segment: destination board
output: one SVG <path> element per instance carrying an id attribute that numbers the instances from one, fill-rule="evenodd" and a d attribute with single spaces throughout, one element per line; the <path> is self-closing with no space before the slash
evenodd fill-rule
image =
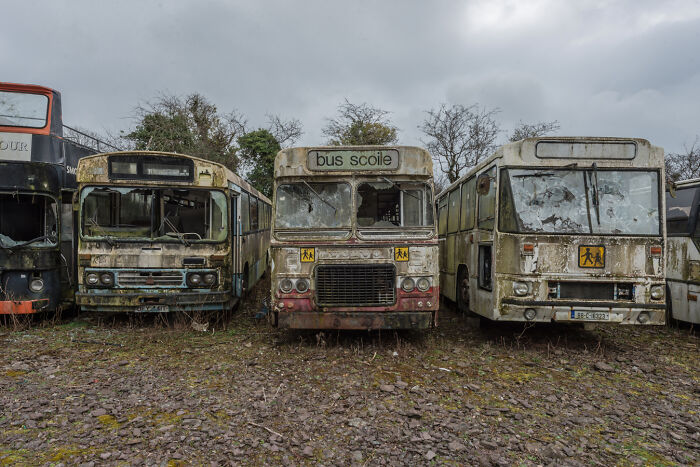
<path id="1" fill-rule="evenodd" d="M 343 171 L 396 170 L 399 166 L 399 155 L 398 150 L 393 149 L 379 150 L 354 151 L 346 150 L 310 150 L 308 156 L 308 169 L 314 171 Z"/>

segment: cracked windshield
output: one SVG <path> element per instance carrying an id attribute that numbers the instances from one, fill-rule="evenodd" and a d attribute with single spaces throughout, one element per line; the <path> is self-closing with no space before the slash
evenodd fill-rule
<path id="1" fill-rule="evenodd" d="M 416 227 L 433 225 L 433 217 L 431 191 L 428 185 L 423 184 L 396 182 L 388 180 L 384 182 L 365 182 L 358 185 L 356 198 L 357 204 L 357 222 L 359 227 Z"/>
<path id="2" fill-rule="evenodd" d="M 82 231 L 84 236 L 112 239 L 163 241 L 179 241 L 186 244 L 199 241 L 224 241 L 227 237 L 227 198 L 222 192 L 203 190 L 168 189 L 118 188 L 86 188 L 83 192 L 82 210 Z"/>
<path id="3" fill-rule="evenodd" d="M 0 193 L 0 247 L 5 248 L 20 246 L 48 246 L 55 245 L 57 241 L 57 214 L 55 201 L 49 196 L 34 194 Z M 16 222 L 20 217 L 23 222 Z"/>
<path id="4" fill-rule="evenodd" d="M 550 232 L 554 233 L 659 235 L 658 173 L 649 171 L 609 171 L 592 168 L 584 170 L 518 169 L 504 169 L 504 184 L 501 214 L 501 229 L 512 232 Z"/>
<path id="5" fill-rule="evenodd" d="M 336 183 L 332 182 L 312 183 L 303 182 L 280 185 L 277 189 L 275 228 L 280 229 L 319 228 L 323 229 L 350 228 L 351 222 L 351 189 L 349 183 Z"/>

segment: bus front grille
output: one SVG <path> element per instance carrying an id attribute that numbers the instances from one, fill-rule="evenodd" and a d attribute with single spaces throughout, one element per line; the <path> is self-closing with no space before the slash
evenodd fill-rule
<path id="1" fill-rule="evenodd" d="M 118 271 L 116 280 L 118 285 L 124 287 L 179 287 L 183 286 L 183 274 L 179 271 L 147 271 L 132 270 L 128 271 Z"/>
<path id="2" fill-rule="evenodd" d="M 316 297 L 318 306 L 374 306 L 393 305 L 395 301 L 395 267 L 390 264 L 377 264 L 373 265 L 353 264 L 349 265 L 319 265 L 316 269 Z"/>

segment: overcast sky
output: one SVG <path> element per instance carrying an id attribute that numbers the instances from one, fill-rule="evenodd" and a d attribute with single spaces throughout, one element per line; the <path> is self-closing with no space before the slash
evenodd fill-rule
<path id="1" fill-rule="evenodd" d="M 416 128 L 424 117 L 424 111 L 442 102 L 502 109 L 497 119 L 504 130 L 500 142 L 519 120 L 527 122 L 559 120 L 562 134 L 643 137 L 671 152 L 679 152 L 700 133 L 700 0 L 558 1 L 554 0 L 394 1 L 193 1 L 3 0 L 0 34 L 0 81 L 48 85 L 62 92 L 65 123 L 101 131 L 132 128 L 134 106 L 163 92 L 181 95 L 199 91 L 224 112 L 237 108 L 253 126 L 263 126 L 268 112 L 302 120 L 305 132 L 301 144 L 322 144 L 321 128 L 345 96 L 355 103 L 366 102 L 389 111 L 403 144 L 420 144 L 421 133 Z"/>

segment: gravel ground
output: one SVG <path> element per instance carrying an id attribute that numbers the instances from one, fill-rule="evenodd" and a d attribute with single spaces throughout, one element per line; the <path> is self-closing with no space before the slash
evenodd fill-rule
<path id="1" fill-rule="evenodd" d="M 36 323 L 29 329 L 0 328 L 0 339 L 4 355 L 0 377 L 0 464 L 106 465 L 255 464 L 393 465 L 442 464 L 699 465 L 700 459 L 700 386 L 699 341 L 690 329 L 603 327 L 591 331 L 561 326 L 492 325 L 485 329 L 444 307 L 439 328 L 425 333 L 281 332 L 253 319 L 267 284 L 263 284 L 230 320 L 205 333 L 193 330 L 181 319 L 107 317 L 83 314 L 54 323 Z"/>

